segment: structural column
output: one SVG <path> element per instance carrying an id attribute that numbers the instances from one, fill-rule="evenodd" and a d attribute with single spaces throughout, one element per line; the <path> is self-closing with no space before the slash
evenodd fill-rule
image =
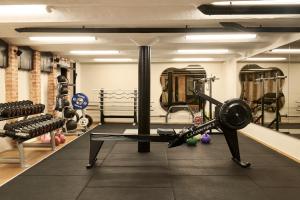
<path id="1" fill-rule="evenodd" d="M 139 91 L 138 98 L 138 134 L 141 135 L 150 135 L 150 46 L 141 46 L 139 52 L 138 76 L 138 93 Z M 150 142 L 139 142 L 138 145 L 138 152 L 150 152 Z"/>
<path id="2" fill-rule="evenodd" d="M 16 54 L 16 51 L 19 49 L 15 46 L 9 46 L 8 51 L 8 66 L 5 71 L 5 86 L 6 102 L 17 101 L 18 101 L 18 58 Z"/>
<path id="3" fill-rule="evenodd" d="M 31 100 L 35 103 L 41 103 L 41 57 L 40 52 L 36 51 L 34 51 L 33 56 L 33 68 L 30 74 L 30 100 Z"/>
<path id="4" fill-rule="evenodd" d="M 57 72 L 57 64 L 55 63 L 53 63 L 52 71 L 51 72 L 48 76 L 48 90 L 47 109 L 47 113 L 55 115 L 56 114 L 55 110 L 56 96 L 57 86 L 56 82 Z"/>

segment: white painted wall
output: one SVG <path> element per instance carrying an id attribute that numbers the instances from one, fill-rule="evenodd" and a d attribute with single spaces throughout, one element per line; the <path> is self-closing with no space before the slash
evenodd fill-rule
<path id="1" fill-rule="evenodd" d="M 225 62 L 223 67 L 222 70 L 222 76 L 221 76 L 224 81 L 222 87 L 224 94 L 224 100 L 238 97 L 239 96 L 237 92 L 237 84 L 238 78 L 237 65 L 236 61 L 232 60 L 230 60 Z"/>
<path id="2" fill-rule="evenodd" d="M 97 92 L 91 90 L 103 88 L 108 89 L 134 89 L 138 87 L 138 68 L 137 63 L 123 64 L 111 64 L 89 63 L 81 63 L 78 67 L 78 74 L 80 71 L 80 75 L 78 78 L 81 91 L 89 96 L 90 101 L 97 101 Z M 153 63 L 151 66 L 151 99 L 154 103 L 152 105 L 154 110 L 150 115 L 165 115 L 165 111 L 160 107 L 159 100 L 161 94 L 160 75 L 165 69 L 173 67 L 178 68 L 182 68 L 187 66 L 192 63 Z M 208 76 L 215 75 L 221 79 L 213 83 L 213 97 L 222 101 L 226 100 L 226 90 L 224 90 L 224 85 L 226 85 L 226 80 L 223 75 L 223 71 L 224 63 L 199 63 L 206 71 Z M 191 122 L 192 119 L 187 112 L 182 111 L 172 115 L 170 121 L 171 122 L 183 122 L 181 123 Z M 96 121 L 99 121 L 98 112 L 90 112 Z M 161 122 L 165 119 L 154 117 L 150 120 L 154 122 Z M 124 120 L 114 119 L 110 121 L 122 121 Z M 231 72 L 227 74 L 230 76 Z"/>
<path id="3" fill-rule="evenodd" d="M 48 76 L 50 76 L 46 73 L 41 73 L 41 103 L 45 105 L 45 111 L 47 110 L 47 106 L 48 92 Z"/>
<path id="4" fill-rule="evenodd" d="M 29 92 L 30 84 L 30 72 L 26 71 L 23 71 L 19 70 L 18 73 L 18 100 L 26 100 L 30 98 L 30 90 Z"/>
<path id="5" fill-rule="evenodd" d="M 81 90 L 81 64 L 80 63 L 76 63 L 76 71 L 77 75 L 76 80 L 76 88 L 77 92 L 80 92 Z"/>

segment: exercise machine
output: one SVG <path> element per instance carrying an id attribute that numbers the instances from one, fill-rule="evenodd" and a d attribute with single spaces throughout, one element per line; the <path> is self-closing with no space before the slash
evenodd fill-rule
<path id="1" fill-rule="evenodd" d="M 148 142 L 168 142 L 168 147 L 171 148 L 179 146 L 185 143 L 187 139 L 191 138 L 197 135 L 205 132 L 214 128 L 222 130 L 232 156 L 232 160 L 240 166 L 246 168 L 250 166 L 251 164 L 247 162 L 243 162 L 240 157 L 239 146 L 237 134 L 237 130 L 241 129 L 247 126 L 252 120 L 251 110 L 248 104 L 243 101 L 239 99 L 232 99 L 222 103 L 211 97 L 202 93 L 196 94 L 203 99 L 215 105 L 215 116 L 214 118 L 199 126 L 191 126 L 190 128 L 182 130 L 181 132 L 177 133 L 172 129 L 157 129 L 157 134 L 143 135 L 130 134 L 110 133 L 95 133 L 91 132 L 90 137 L 90 143 L 89 162 L 86 168 L 91 168 L 94 166 L 97 159 L 97 156 L 104 142 L 108 140 L 123 141 Z"/>

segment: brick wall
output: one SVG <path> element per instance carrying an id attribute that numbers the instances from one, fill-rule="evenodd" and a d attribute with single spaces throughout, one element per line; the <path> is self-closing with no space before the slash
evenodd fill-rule
<path id="1" fill-rule="evenodd" d="M 48 101 L 47 109 L 47 113 L 55 115 L 56 114 L 55 110 L 54 112 L 56 99 L 57 85 L 56 81 L 57 73 L 57 64 L 54 63 L 53 65 L 53 69 L 51 73 L 49 74 L 48 79 L 48 98 L 47 103 Z"/>
<path id="2" fill-rule="evenodd" d="M 34 51 L 33 56 L 33 68 L 31 72 L 30 73 L 30 99 L 35 103 L 40 103 L 41 101 L 41 57 L 40 52 L 36 51 Z"/>
<path id="3" fill-rule="evenodd" d="M 6 102 L 17 101 L 18 99 L 18 58 L 15 51 L 16 51 L 19 49 L 15 46 L 9 46 L 8 51 L 8 66 L 5 70 L 5 78 Z"/>

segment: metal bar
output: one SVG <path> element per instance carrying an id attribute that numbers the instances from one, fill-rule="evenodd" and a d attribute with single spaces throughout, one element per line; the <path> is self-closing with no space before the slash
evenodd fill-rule
<path id="1" fill-rule="evenodd" d="M 275 120 L 276 118 L 275 124 L 275 128 L 277 132 L 279 129 L 279 119 L 280 115 L 279 110 L 279 86 L 280 82 L 278 81 L 280 81 L 278 77 L 279 77 L 277 72 L 276 75 L 276 116 Z"/>
<path id="2" fill-rule="evenodd" d="M 150 61 L 150 46 L 141 46 L 139 52 L 138 76 L 138 89 L 139 93 L 138 98 L 139 105 L 138 116 L 138 131 L 139 135 L 150 135 Z M 150 152 L 150 143 L 148 142 L 139 142 L 138 145 L 138 152 Z"/>
<path id="3" fill-rule="evenodd" d="M 53 151 L 54 151 L 56 147 L 55 142 L 55 135 L 54 131 L 51 131 L 50 133 L 51 141 L 50 139 L 52 150 Z"/>
<path id="4" fill-rule="evenodd" d="M 154 134 L 149 135 L 145 135 L 129 134 L 110 133 L 91 133 L 91 140 L 94 141 L 104 141 L 109 140 L 126 141 L 130 141 L 149 142 L 167 142 L 173 139 L 174 139 L 174 135 L 157 135 L 159 134 L 152 135 Z"/>
<path id="5" fill-rule="evenodd" d="M 77 76 L 76 67 L 76 63 L 77 62 L 73 63 L 73 70 L 74 68 L 73 73 L 73 95 L 77 94 L 76 93 L 76 82 Z"/>
<path id="6" fill-rule="evenodd" d="M 103 111 L 104 107 L 104 97 L 103 99 L 104 95 L 104 90 L 100 90 L 99 100 L 100 102 L 100 123 L 103 124 L 104 122 L 104 115 Z"/>
<path id="7" fill-rule="evenodd" d="M 255 81 L 267 80 L 271 80 L 284 79 L 288 77 L 286 76 L 277 76 L 273 77 L 266 77 L 262 78 L 262 77 L 254 80 L 257 80 Z"/>
<path id="8" fill-rule="evenodd" d="M 136 125 L 137 123 L 137 112 L 138 106 L 137 105 L 138 91 L 136 90 L 134 90 L 134 96 L 135 94 L 134 103 L 134 124 L 132 125 Z M 150 106 L 151 108 L 151 105 Z"/>
<path id="9" fill-rule="evenodd" d="M 232 29 L 222 28 L 208 28 L 210 27 L 204 28 L 186 28 L 188 27 L 182 28 L 73 28 L 45 27 L 26 27 L 22 28 L 16 28 L 15 30 L 18 32 L 32 32 L 30 33 L 36 32 L 43 33 L 41 32 L 52 33 L 188 33 L 207 32 L 230 32 L 234 31 Z"/>
<path id="10" fill-rule="evenodd" d="M 168 105 L 169 107 L 172 106 L 173 96 L 173 74 L 172 72 L 168 72 L 168 86 L 167 84 L 168 88 Z"/>
<path id="11" fill-rule="evenodd" d="M 264 104 L 265 96 L 264 98 L 265 92 L 265 87 L 264 82 L 265 84 L 265 79 L 261 79 L 261 90 L 262 94 L 261 101 L 261 125 L 264 126 L 264 111 L 265 107 Z M 263 75 L 261 75 L 261 78 L 263 78 Z"/>
<path id="12" fill-rule="evenodd" d="M 17 142 L 17 147 L 19 152 L 20 162 L 22 168 L 26 167 L 25 158 L 24 147 L 22 142 Z"/>
<path id="13" fill-rule="evenodd" d="M 212 97 L 212 81 L 215 79 L 209 78 L 208 79 L 209 93 L 209 97 L 213 98 Z M 212 116 L 212 102 L 209 102 L 209 119 L 210 121 L 213 117 Z M 210 128 L 209 132 L 211 135 L 212 130 Z"/>
<path id="14" fill-rule="evenodd" d="M 234 27 L 225 27 L 221 28 L 207 27 L 179 28 L 124 28 L 71 28 L 49 27 L 26 27 L 22 28 L 16 28 L 15 31 L 23 33 L 56 33 L 195 33 L 218 32 L 241 32 L 239 31 L 248 32 L 279 32 L 277 33 L 284 32 L 300 32 L 300 27 L 243 27 L 242 29 L 238 29 Z"/>
<path id="15" fill-rule="evenodd" d="M 198 7 L 198 8 L 203 14 L 208 15 L 256 15 L 285 14 L 300 14 L 300 6 L 294 5 L 259 5 L 253 6 L 237 5 L 231 6 L 233 5 L 219 5 L 207 4 L 203 4 Z M 267 30 L 271 31 L 273 29 L 268 29 L 267 27 L 257 28 L 245 28 L 242 26 L 238 26 L 238 24 L 234 26 L 225 26 L 225 28 L 230 28 L 233 30 L 243 31 L 247 31 L 254 30 L 252 31 L 260 30 L 262 31 Z M 276 32 L 276 28 L 275 30 L 271 32 Z"/>
<path id="16" fill-rule="evenodd" d="M 100 93 L 101 90 L 106 91 L 133 91 L 136 89 L 106 89 L 103 88 L 99 89 L 92 89 L 92 91 L 99 91 Z"/>
<path id="17" fill-rule="evenodd" d="M 134 118 L 133 114 L 132 116 L 123 115 L 125 116 L 121 115 L 108 115 L 110 116 L 105 115 L 102 117 L 107 118 Z"/>
<path id="18" fill-rule="evenodd" d="M 200 92 L 199 92 L 196 94 L 205 100 L 209 101 L 210 102 L 215 105 L 220 105 L 224 104 L 212 98 L 207 95 Z"/>

